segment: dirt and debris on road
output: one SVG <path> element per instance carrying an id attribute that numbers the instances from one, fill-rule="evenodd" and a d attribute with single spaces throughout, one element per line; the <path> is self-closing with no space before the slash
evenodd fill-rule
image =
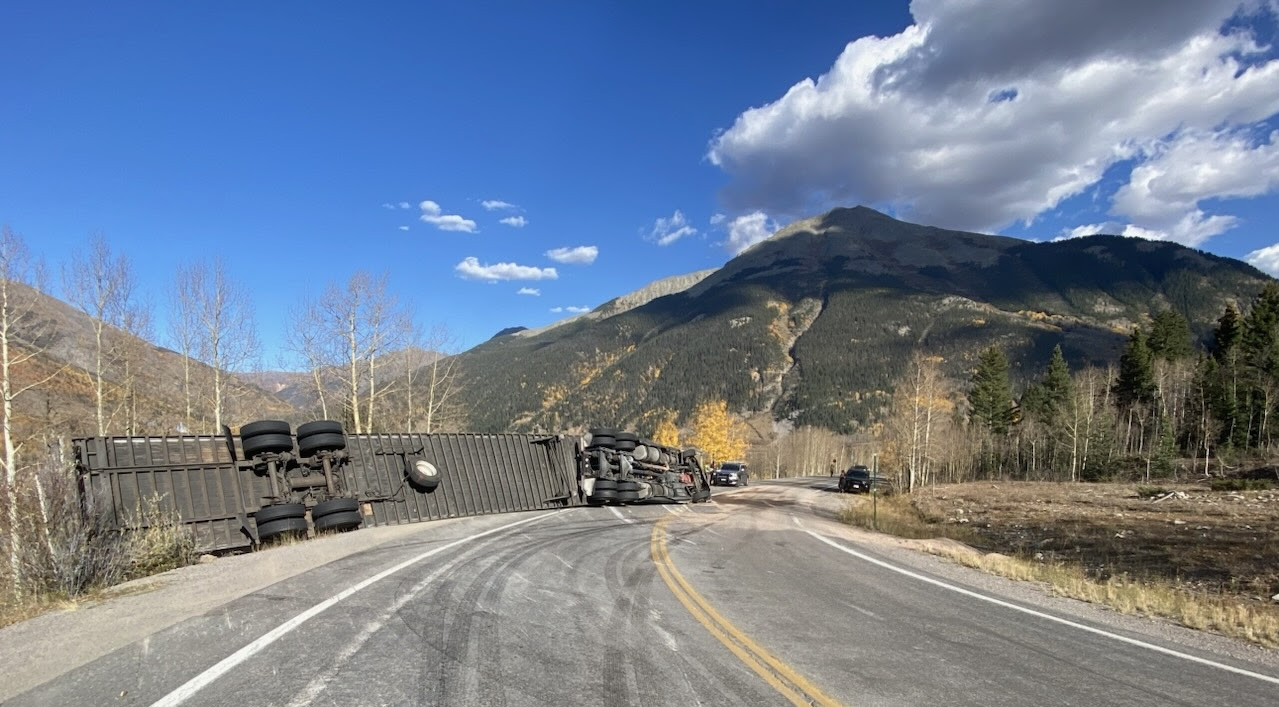
<path id="1" fill-rule="evenodd" d="M 1272 603 L 1279 594 L 1279 490 L 1213 491 L 1208 486 L 1181 484 L 1156 487 L 1127 484 L 1079 484 L 1023 482 L 978 482 L 933 487 L 913 495 L 914 505 L 928 521 L 963 528 L 963 540 L 985 552 L 996 552 L 1040 561 L 1080 563 L 1097 580 L 1124 574 L 1137 579 L 1160 579 L 1194 591 Z"/>

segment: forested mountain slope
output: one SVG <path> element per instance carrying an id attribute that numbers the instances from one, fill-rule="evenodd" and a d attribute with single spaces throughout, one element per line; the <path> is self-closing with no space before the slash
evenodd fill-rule
<path id="1" fill-rule="evenodd" d="M 604 309 L 540 332 L 498 337 L 461 355 L 460 363 L 471 427 L 477 431 L 562 429 L 603 422 L 648 428 L 659 411 L 674 410 L 682 417 L 707 398 L 725 398 L 736 411 L 770 411 L 776 418 L 850 431 L 873 421 L 882 410 L 909 356 L 916 350 L 944 358 L 944 368 L 959 380 L 966 379 L 980 349 L 999 342 L 1022 376 L 1038 370 L 1058 343 L 1074 365 L 1112 363 L 1132 326 L 1169 307 L 1183 314 L 1202 335 L 1230 300 L 1244 307 L 1269 279 L 1250 265 L 1169 243 L 1100 235 L 1045 244 L 921 226 L 898 221 L 868 208 L 839 209 L 788 226 L 688 287 L 612 315 Z"/>

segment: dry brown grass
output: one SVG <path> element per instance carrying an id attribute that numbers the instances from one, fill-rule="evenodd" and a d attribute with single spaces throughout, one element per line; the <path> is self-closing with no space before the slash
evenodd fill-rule
<path id="1" fill-rule="evenodd" d="M 1015 518 L 1019 530 L 1024 530 L 1033 514 L 1018 508 L 1019 503 L 1063 504 L 1063 494 L 1018 486 L 1005 496 L 987 484 L 979 493 L 984 503 L 975 515 L 971 509 L 961 517 L 970 522 L 957 523 L 956 507 L 937 502 L 957 498 L 972 502 L 971 488 L 947 487 L 916 497 L 879 498 L 878 531 L 906 538 L 948 538 L 998 551 L 992 552 L 941 546 L 926 548 L 930 552 L 983 571 L 1016 580 L 1040 582 L 1055 594 L 1106 606 L 1123 613 L 1168 618 L 1190 628 L 1212 631 L 1272 648 L 1279 648 L 1279 607 L 1242 595 L 1219 591 L 1213 593 L 1149 573 L 1137 577 L 1124 572 L 1099 572 L 1079 559 L 1048 557 L 1042 552 L 1028 552 L 1025 545 L 992 548 L 992 539 L 1009 537 L 1009 533 L 989 532 L 1002 519 Z M 1159 523 L 1172 529 L 1162 533 L 1115 530 L 1113 524 L 1105 524 L 1106 535 L 1126 542 L 1124 550 L 1140 557 L 1175 557 L 1182 542 L 1177 531 L 1185 525 L 1171 525 L 1165 517 Z M 1107 489 L 1112 502 L 1096 504 L 1100 488 L 1075 486 L 1097 513 L 1113 517 L 1117 503 L 1132 512 L 1147 512 L 1150 501 L 1142 500 L 1135 490 L 1118 487 Z M 871 502 L 861 499 L 847 506 L 841 517 L 845 522 L 865 528 L 872 528 Z M 1250 558 L 1258 557 L 1256 543 L 1236 549 Z M 1051 516 L 1071 515 L 1058 509 Z M 1133 548 L 1134 539 L 1145 546 Z"/>
<path id="2" fill-rule="evenodd" d="M 49 611 L 75 609 L 81 602 L 102 600 L 112 595 L 112 587 L 126 581 L 167 571 L 190 563 L 194 558 L 194 538 L 175 516 L 162 510 L 159 499 L 151 498 L 135 514 L 137 526 L 122 530 L 110 528 L 80 506 L 71 475 L 58 470 L 40 469 L 32 479 L 31 488 L 19 492 L 19 527 L 2 529 L 6 538 L 15 535 L 21 540 L 22 561 L 16 578 L 6 560 L 0 570 L 0 626 L 22 621 Z"/>

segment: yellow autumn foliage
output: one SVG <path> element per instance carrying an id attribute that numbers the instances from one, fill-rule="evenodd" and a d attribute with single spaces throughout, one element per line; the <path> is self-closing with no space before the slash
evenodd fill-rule
<path id="1" fill-rule="evenodd" d="M 743 424 L 730 413 L 725 400 L 711 400 L 698 405 L 692 416 L 693 433 L 689 442 L 704 451 L 709 459 L 714 463 L 744 458 L 747 449 L 746 436 Z"/>

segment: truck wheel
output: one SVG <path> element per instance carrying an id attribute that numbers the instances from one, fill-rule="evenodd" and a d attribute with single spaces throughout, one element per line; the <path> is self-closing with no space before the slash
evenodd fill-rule
<path id="1" fill-rule="evenodd" d="M 262 420 L 248 423 L 240 427 L 240 434 L 241 440 L 265 434 L 282 434 L 287 436 L 291 434 L 291 429 L 288 423 L 284 421 L 274 420 Z"/>
<path id="2" fill-rule="evenodd" d="M 616 488 L 619 492 L 637 492 L 642 488 L 640 483 L 633 481 L 622 481 L 617 483 Z"/>
<path id="3" fill-rule="evenodd" d="M 591 437 L 600 436 L 604 436 L 613 437 L 617 434 L 617 430 L 613 428 L 600 426 L 601 427 L 593 427 L 588 429 L 588 433 Z"/>
<path id="4" fill-rule="evenodd" d="M 319 420 L 300 425 L 297 429 L 297 438 L 300 440 L 315 434 L 326 433 L 342 435 L 344 431 L 341 422 L 330 420 Z"/>
<path id="5" fill-rule="evenodd" d="M 334 498 L 318 503 L 312 510 L 312 518 L 314 522 L 321 518 L 338 513 L 349 512 L 358 512 L 359 508 L 359 503 L 357 499 L 349 498 Z"/>
<path id="6" fill-rule="evenodd" d="M 313 521 L 316 532 L 327 531 L 343 531 L 358 528 L 363 522 L 363 516 L 357 512 L 340 512 L 327 515 Z"/>
<path id="7" fill-rule="evenodd" d="M 617 490 L 619 486 L 619 482 L 604 478 L 597 478 L 594 485 L 594 490 Z"/>
<path id="8" fill-rule="evenodd" d="M 254 513 L 254 518 L 259 528 L 266 524 L 283 519 L 292 518 L 304 519 L 306 510 L 305 506 L 300 503 L 284 503 L 263 507 Z"/>
<path id="9" fill-rule="evenodd" d="M 596 489 L 592 495 L 587 499 L 592 503 L 598 504 L 615 501 L 618 496 L 618 491 L 611 489 Z"/>
<path id="10" fill-rule="evenodd" d="M 623 452 L 631 452 L 637 447 L 639 439 L 635 433 L 629 432 L 618 432 L 615 436 L 615 450 Z"/>
<path id="11" fill-rule="evenodd" d="M 620 503 L 633 502 L 639 500 L 639 491 L 619 491 L 616 494 L 616 501 Z"/>
<path id="12" fill-rule="evenodd" d="M 615 437 L 608 435 L 591 435 L 587 449 L 602 448 L 613 448 L 615 445 Z"/>
<path id="13" fill-rule="evenodd" d="M 345 448 L 346 442 L 343 434 L 327 432 L 321 432 L 305 437 L 298 437 L 299 454 L 304 457 L 310 457 L 319 452 L 340 450 Z"/>
<path id="14" fill-rule="evenodd" d="M 263 433 L 246 439 L 242 437 L 242 448 L 245 458 L 249 458 L 266 453 L 279 453 L 291 451 L 293 447 L 293 440 L 288 434 L 270 433 Z"/>
<path id="15" fill-rule="evenodd" d="M 298 535 L 305 534 L 307 527 L 306 519 L 289 517 L 258 525 L 258 534 L 259 542 L 264 543 L 274 538 L 288 534 L 294 534 Z"/>

